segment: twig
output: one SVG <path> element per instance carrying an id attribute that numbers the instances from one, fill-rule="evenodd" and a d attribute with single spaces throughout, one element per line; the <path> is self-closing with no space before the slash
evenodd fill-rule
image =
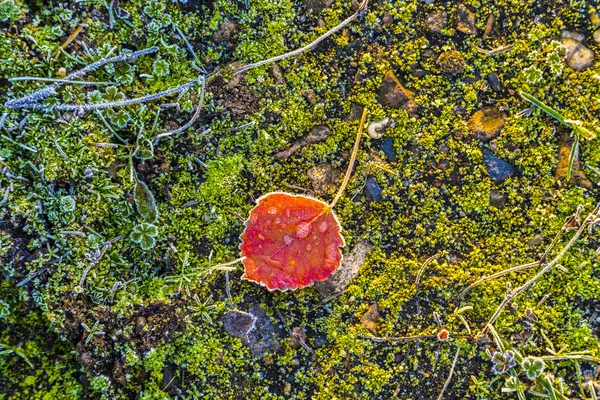
<path id="1" fill-rule="evenodd" d="M 282 60 L 291 57 L 297 56 L 308 50 L 310 50 L 317 46 L 318 44 L 343 28 L 359 16 L 361 12 L 366 9 L 369 0 L 364 0 L 355 13 L 340 23 L 312 42 L 298 49 L 273 57 L 269 59 L 246 65 L 236 69 L 234 74 L 239 74 L 254 68 Z"/>
<path id="2" fill-rule="evenodd" d="M 544 266 L 542 270 L 537 273 L 534 277 L 521 286 L 513 290 L 508 291 L 504 299 L 493 315 L 483 329 L 481 333 L 485 333 L 491 324 L 493 324 L 507 304 L 530 287 L 542 276 L 553 268 L 571 248 L 593 219 L 597 217 L 600 212 L 600 202 L 596 207 L 585 219 L 569 242 L 554 259 Z"/>
<path id="3" fill-rule="evenodd" d="M 125 106 L 143 103 L 184 91 L 199 83 L 194 80 L 180 86 L 160 92 L 136 98 L 123 100 L 115 102 L 90 104 L 70 104 L 58 105 L 54 107 L 54 110 L 63 111 L 73 111 L 84 112 L 94 110 Z M 43 108 L 43 104 L 31 104 L 31 107 L 26 108 L 37 108 L 35 109 Z"/>
<path id="4" fill-rule="evenodd" d="M 201 88 L 200 97 L 198 105 L 192 117 L 189 122 L 182 126 L 176 129 L 164 132 L 156 136 L 156 140 L 157 140 L 163 137 L 171 136 L 184 131 L 191 127 L 198 118 L 203 107 L 204 99 L 205 95 L 206 77 L 202 77 L 202 81 Z"/>
<path id="5" fill-rule="evenodd" d="M 415 336 L 392 337 L 387 337 L 365 336 L 360 338 L 372 340 L 375 342 L 386 342 L 409 341 L 415 341 L 433 339 L 438 339 L 437 335 L 413 335 Z"/>
<path id="6" fill-rule="evenodd" d="M 95 259 L 91 261 L 89 266 L 85 269 L 82 275 L 79 286 L 80 287 L 82 291 L 83 289 L 86 277 L 88 273 L 93 266 L 98 263 L 107 250 L 111 245 L 119 240 L 125 236 L 126 235 L 120 235 L 106 242 L 98 255 Z"/>
<path id="7" fill-rule="evenodd" d="M 359 146 L 361 136 L 363 131 L 365 119 L 368 112 L 366 108 L 363 108 L 362 116 L 361 118 L 359 127 L 355 141 L 353 150 L 349 161 L 349 165 L 346 172 L 344 179 L 335 197 L 328 207 L 332 210 L 333 208 L 341 197 L 343 192 L 346 187 L 351 175 Z"/>
<path id="8" fill-rule="evenodd" d="M 460 352 L 460 347 L 457 351 L 452 364 L 449 375 L 437 399 L 437 400 L 441 400 L 443 399 L 443 395 L 449 384 L 452 378 L 454 371 Z"/>
<path id="9" fill-rule="evenodd" d="M 112 82 L 101 82 L 83 81 L 79 80 L 57 79 L 52 78 L 34 77 L 25 76 L 23 77 L 17 77 L 7 79 L 11 82 L 18 81 L 33 81 L 54 82 L 58 82 L 67 84 L 97 85 L 108 85 L 115 84 Z"/>
<path id="10" fill-rule="evenodd" d="M 128 54 L 123 54 L 110 58 L 99 60 L 79 70 L 68 75 L 65 79 L 70 80 L 83 76 L 90 72 L 95 70 L 106 64 L 118 62 L 126 62 L 134 60 L 142 56 L 154 53 L 158 51 L 158 47 L 151 47 Z M 4 105 L 8 108 L 20 109 L 37 108 L 41 107 L 40 102 L 47 97 L 55 93 L 56 89 L 61 86 L 64 82 L 56 82 L 22 98 L 8 101 Z"/>
<path id="11" fill-rule="evenodd" d="M 417 298 L 417 313 L 420 314 L 420 308 L 418 294 L 419 290 L 420 280 L 425 269 L 428 264 L 442 255 L 443 254 L 439 253 L 437 254 L 432 256 L 427 259 L 420 268 L 417 275 L 415 282 L 415 294 Z"/>
<path id="12" fill-rule="evenodd" d="M 66 48 L 77 36 L 82 30 L 89 19 L 87 17 L 75 30 L 59 48 L 52 54 L 52 58 L 56 57 L 58 53 Z"/>
<path id="13" fill-rule="evenodd" d="M 534 262 L 517 266 L 504 270 L 498 272 L 480 279 L 463 290 L 457 297 L 458 298 L 462 297 L 469 291 L 477 286 L 486 282 L 492 280 L 510 273 L 534 267 L 540 265 L 540 261 Z"/>

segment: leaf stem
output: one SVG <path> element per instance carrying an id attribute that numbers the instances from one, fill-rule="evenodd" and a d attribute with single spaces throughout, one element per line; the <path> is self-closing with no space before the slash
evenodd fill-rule
<path id="1" fill-rule="evenodd" d="M 334 199 L 329 206 L 331 210 L 336 204 L 342 195 L 348 183 L 357 154 L 361 137 L 363 131 L 365 119 L 368 112 L 367 108 L 363 108 L 363 112 L 361 118 L 359 128 L 350 160 L 344 179 Z"/>

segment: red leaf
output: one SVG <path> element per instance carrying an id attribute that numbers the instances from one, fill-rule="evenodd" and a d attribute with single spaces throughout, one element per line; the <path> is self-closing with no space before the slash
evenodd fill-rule
<path id="1" fill-rule="evenodd" d="M 345 245 L 344 240 L 340 233 L 341 227 L 330 206 L 320 200 L 300 195 L 294 195 L 281 192 L 274 192 L 257 199 L 257 206 L 251 210 L 245 231 L 241 236 L 242 242 L 240 246 L 245 272 L 243 278 L 264 285 L 270 290 L 283 290 L 300 288 L 311 285 L 315 281 L 324 281 L 340 266 L 342 255 L 339 248 Z"/>

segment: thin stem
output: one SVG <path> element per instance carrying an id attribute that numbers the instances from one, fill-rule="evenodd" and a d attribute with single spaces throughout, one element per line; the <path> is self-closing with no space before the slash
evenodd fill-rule
<path id="1" fill-rule="evenodd" d="M 460 347 L 456 352 L 450 371 L 449 375 L 437 399 L 438 400 L 442 400 L 443 398 L 444 393 L 448 386 L 453 376 L 453 375 L 457 362 L 460 352 Z"/>
<path id="2" fill-rule="evenodd" d="M 592 213 L 588 215 L 575 234 L 559 254 L 531 279 L 521 286 L 514 290 L 510 290 L 506 295 L 504 299 L 491 318 L 481 332 L 485 333 L 489 326 L 493 324 L 507 304 L 516 297 L 531 286 L 542 276 L 554 267 L 570 249 L 578 239 L 590 222 L 597 216 L 600 211 L 600 204 L 598 204 Z"/>
<path id="3" fill-rule="evenodd" d="M 11 82 L 18 81 L 33 81 L 54 82 L 58 82 L 67 84 L 97 85 L 108 85 L 115 84 L 112 82 L 96 82 L 76 80 L 60 79 L 48 78 L 23 76 L 25 77 L 17 77 L 7 79 Z"/>
<path id="4" fill-rule="evenodd" d="M 357 154 L 361 137 L 363 131 L 365 119 L 368 112 L 367 108 L 363 108 L 363 112 L 361 118 L 359 127 L 354 146 L 353 150 L 345 176 L 343 181 L 334 199 L 329 206 L 331 210 L 336 204 L 341 197 L 348 183 Z"/>
<path id="5" fill-rule="evenodd" d="M 201 90 L 199 102 L 197 107 L 192 117 L 189 122 L 182 126 L 176 129 L 164 132 L 156 136 L 157 140 L 163 137 L 174 135 L 178 133 L 182 132 L 191 127 L 198 118 L 203 107 L 204 99 L 205 95 L 206 77 L 203 77 L 201 86 Z"/>
<path id="6" fill-rule="evenodd" d="M 462 297 L 469 291 L 477 286 L 486 282 L 505 275 L 514 272 L 534 267 L 540 265 L 540 261 L 534 262 L 517 266 L 504 270 L 498 272 L 488 276 L 482 278 L 469 286 L 462 291 L 457 297 L 458 298 Z"/>
<path id="7" fill-rule="evenodd" d="M 125 106 L 143 103 L 184 91 L 198 83 L 198 82 L 194 80 L 183 85 L 157 93 L 152 94 L 136 98 L 123 100 L 121 101 L 105 103 L 87 104 L 74 104 L 58 105 L 53 109 L 60 111 L 88 111 L 108 108 Z M 32 108 L 43 108 L 43 105 L 39 104 L 32 105 Z"/>
<path id="8" fill-rule="evenodd" d="M 65 79 L 70 80 L 81 77 L 88 73 L 97 69 L 106 64 L 118 62 L 126 62 L 134 60 L 144 55 L 151 54 L 158 51 L 158 47 L 151 47 L 128 54 L 123 54 L 110 58 L 99 60 L 79 70 L 68 75 Z M 64 82 L 57 82 L 21 98 L 8 101 L 4 104 L 8 108 L 22 109 L 31 108 L 41 108 L 40 102 L 47 97 L 55 93 L 56 89 L 61 86 Z"/>
<path id="9" fill-rule="evenodd" d="M 276 56 L 269 59 L 246 65 L 238 68 L 234 71 L 236 75 L 257 67 L 279 61 L 291 57 L 297 56 L 308 50 L 310 50 L 317 46 L 318 44 L 343 28 L 359 16 L 362 11 L 366 9 L 369 0 L 364 0 L 355 13 L 327 32 L 312 42 L 305 46 L 287 53 Z"/>

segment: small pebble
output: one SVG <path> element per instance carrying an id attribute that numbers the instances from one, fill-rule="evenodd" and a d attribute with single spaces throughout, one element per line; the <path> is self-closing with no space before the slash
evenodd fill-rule
<path id="1" fill-rule="evenodd" d="M 378 201 L 382 200 L 382 190 L 380 186 L 374 177 L 370 176 L 368 176 L 366 182 L 365 188 L 368 199 L 372 201 Z"/>
<path id="2" fill-rule="evenodd" d="M 497 184 L 504 182 L 507 179 L 514 176 L 515 172 L 514 167 L 506 161 L 500 159 L 491 151 L 486 148 L 482 149 L 483 161 L 486 169 L 490 178 Z"/>

